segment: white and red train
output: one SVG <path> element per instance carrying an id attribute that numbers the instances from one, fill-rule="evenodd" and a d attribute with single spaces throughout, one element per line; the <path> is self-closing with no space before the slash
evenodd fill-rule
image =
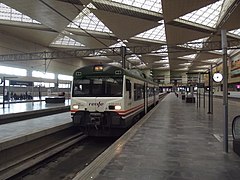
<path id="1" fill-rule="evenodd" d="M 144 115 L 149 109 L 157 104 L 159 100 L 159 89 L 158 85 L 148 78 L 142 73 L 136 70 L 128 70 L 118 67 L 105 64 L 99 64 L 97 65 L 89 65 L 76 70 L 73 75 L 72 95 L 71 104 L 71 112 L 74 125 L 78 126 L 83 131 L 87 134 L 94 136 L 106 136 L 119 135 L 134 124 L 138 120 L 140 116 Z"/>

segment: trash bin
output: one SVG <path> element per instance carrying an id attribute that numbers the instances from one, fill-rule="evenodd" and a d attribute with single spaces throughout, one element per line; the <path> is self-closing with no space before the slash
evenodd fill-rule
<path id="1" fill-rule="evenodd" d="M 187 96 L 186 99 L 186 103 L 195 103 L 195 97 L 191 95 L 189 96 Z"/>
<path id="2" fill-rule="evenodd" d="M 185 94 L 182 94 L 182 100 L 185 100 Z"/>

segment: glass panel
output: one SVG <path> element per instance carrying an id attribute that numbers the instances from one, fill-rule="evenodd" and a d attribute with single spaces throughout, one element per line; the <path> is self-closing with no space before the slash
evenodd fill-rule
<path id="1" fill-rule="evenodd" d="M 56 40 L 51 43 L 51 45 L 55 45 L 70 46 L 78 46 L 82 47 L 86 46 L 78 42 L 73 39 L 72 39 L 67 36 L 59 35 L 56 39 Z"/>
<path id="2" fill-rule="evenodd" d="M 182 19 L 192 22 L 207 26 L 212 27 L 216 27 L 217 22 L 222 8 L 223 0 L 221 0 L 197 10 L 187 14 L 179 18 Z"/>
<path id="3" fill-rule="evenodd" d="M 81 28 L 81 29 L 97 31 L 104 32 L 112 33 L 95 15 L 87 8 L 85 8 L 73 21 L 73 22 L 68 25 L 68 27 L 75 28 Z"/>
<path id="4" fill-rule="evenodd" d="M 3 74 L 13 75 L 20 76 L 27 76 L 27 71 L 26 69 L 16 68 L 4 66 L 0 66 L 0 73 Z"/>
<path id="5" fill-rule="evenodd" d="M 68 75 L 58 74 L 58 79 L 61 80 L 67 80 L 72 81 L 73 79 L 73 77 Z"/>
<path id="6" fill-rule="evenodd" d="M 5 80 L 5 86 L 9 86 L 10 83 L 9 80 Z M 0 83 L 0 86 L 3 86 L 3 82 L 1 85 Z"/>
<path id="7" fill-rule="evenodd" d="M 24 22 L 40 24 L 41 23 L 37 21 L 32 19 L 29 17 L 14 9 L 2 3 L 0 3 L 0 19 L 15 21 L 19 21 Z"/>
<path id="8" fill-rule="evenodd" d="M 38 71 L 32 71 L 32 77 L 36 77 L 48 79 L 55 79 L 55 74 L 53 73 L 46 73 Z"/>
<path id="9" fill-rule="evenodd" d="M 195 57 L 198 55 L 196 54 L 190 54 L 192 55 L 188 55 L 180 57 L 178 58 L 184 59 L 188 59 L 192 60 L 196 58 Z"/>
<path id="10" fill-rule="evenodd" d="M 208 37 L 204 38 L 203 38 L 191 41 L 185 44 L 179 45 L 180 47 L 184 47 L 194 49 L 202 49 L 203 47 L 203 43 L 207 41 Z"/>
<path id="11" fill-rule="evenodd" d="M 70 84 L 58 84 L 58 88 L 70 88 Z"/>
<path id="12" fill-rule="evenodd" d="M 166 41 L 165 28 L 164 24 L 162 20 L 161 22 L 160 20 L 160 23 L 163 23 L 163 24 L 162 24 L 155 28 L 153 28 L 140 34 L 135 36 L 136 37 L 148 39 L 158 40 L 162 41 Z"/>
<path id="13" fill-rule="evenodd" d="M 236 29 L 236 30 L 229 31 L 229 33 L 230 33 L 240 36 L 240 29 Z"/>
<path id="14" fill-rule="evenodd" d="M 161 0 L 113 0 L 111 1 L 117 2 L 128 5 L 135 7 L 136 7 L 152 11 L 162 13 L 162 5 Z"/>

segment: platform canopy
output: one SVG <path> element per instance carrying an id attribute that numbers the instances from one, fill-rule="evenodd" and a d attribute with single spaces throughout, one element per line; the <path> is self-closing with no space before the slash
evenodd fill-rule
<path id="1" fill-rule="evenodd" d="M 69 49 L 87 49 L 102 48 L 126 46 L 126 47 L 139 46 L 159 46 L 160 50 L 140 55 L 138 54 L 125 58 L 133 67 L 144 69 L 149 69 L 158 71 L 204 72 L 213 64 L 221 62 L 221 29 L 227 30 L 227 37 L 229 41 L 240 41 L 240 6 L 238 0 L 21 0 L 21 4 L 18 0 L 0 0 L 0 32 L 35 43 L 39 44 L 50 49 L 58 50 Z M 85 58 L 86 61 L 96 62 L 103 61 L 110 63 L 121 63 L 122 57 L 110 57 L 92 58 Z M 228 52 L 230 56 L 237 51 L 233 50 Z M 202 68 L 198 68 L 200 64 Z"/>

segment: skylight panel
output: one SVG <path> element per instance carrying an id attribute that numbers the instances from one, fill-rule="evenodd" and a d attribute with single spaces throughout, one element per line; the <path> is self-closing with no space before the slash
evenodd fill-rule
<path id="1" fill-rule="evenodd" d="M 126 44 L 121 41 L 117 43 L 110 46 L 109 47 L 111 48 L 116 47 L 120 47 L 125 46 L 126 48 Z"/>
<path id="2" fill-rule="evenodd" d="M 181 66 L 189 66 L 193 63 L 181 63 L 183 64 L 178 64 Z"/>
<path id="3" fill-rule="evenodd" d="M 132 61 L 142 61 L 140 59 L 137 55 L 133 55 L 132 57 L 127 58 L 127 60 Z"/>
<path id="4" fill-rule="evenodd" d="M 78 46 L 83 47 L 86 46 L 78 42 L 73 39 L 72 39 L 67 36 L 65 36 L 59 35 L 57 39 L 53 42 L 52 41 L 52 45 L 56 45 L 71 46 Z"/>
<path id="5" fill-rule="evenodd" d="M 32 19 L 29 17 L 12 8 L 2 3 L 0 3 L 0 19 L 13 21 L 17 21 L 24 22 L 40 24 L 41 23 L 37 21 Z"/>
<path id="6" fill-rule="evenodd" d="M 206 40 L 209 38 L 207 37 L 205 38 L 203 38 L 191 41 L 186 43 L 187 44 L 180 45 L 178 46 L 183 47 L 195 49 L 202 49 L 203 47 L 203 43 L 207 41 Z"/>
<path id="7" fill-rule="evenodd" d="M 168 49 L 166 45 L 164 45 L 160 48 L 162 49 L 155 50 L 150 52 L 152 53 L 149 54 L 156 53 L 160 53 L 156 55 L 163 56 L 168 56 L 168 52 L 167 54 L 168 50 Z M 157 54 L 152 54 L 155 55 Z"/>
<path id="8" fill-rule="evenodd" d="M 112 1 L 128 5 L 135 7 L 141 8 L 147 10 L 153 11 L 155 12 L 162 13 L 162 5 L 161 0 L 112 0 Z"/>
<path id="9" fill-rule="evenodd" d="M 188 69 L 188 67 L 183 67 L 185 68 L 181 68 L 175 69 L 178 71 L 187 71 Z"/>
<path id="10" fill-rule="evenodd" d="M 230 33 L 240 36 L 240 29 L 236 29 L 236 30 L 229 31 L 229 33 Z"/>
<path id="11" fill-rule="evenodd" d="M 123 65 L 118 62 L 110 62 L 112 63 L 107 63 L 107 64 L 119 67 L 123 67 L 121 66 Z"/>
<path id="12" fill-rule="evenodd" d="M 152 68 L 154 69 L 158 69 L 161 70 L 159 69 L 164 70 L 168 70 L 169 69 L 169 65 L 168 67 L 162 67 Z"/>
<path id="13" fill-rule="evenodd" d="M 196 58 L 195 57 L 198 55 L 196 54 L 190 54 L 192 55 L 188 55 L 180 57 L 178 58 L 184 59 L 188 59 L 192 60 Z"/>
<path id="14" fill-rule="evenodd" d="M 135 36 L 135 37 L 149 39 L 161 41 L 166 41 L 165 28 L 164 24 L 159 25 L 158 27 L 154 28 L 151 29 Z"/>
<path id="15" fill-rule="evenodd" d="M 140 63 L 142 64 L 135 66 L 140 69 L 144 69 L 148 67 L 147 66 L 145 63 Z"/>
<path id="16" fill-rule="evenodd" d="M 160 60 L 158 61 L 154 61 L 154 63 L 158 64 L 162 64 L 169 63 L 169 60 Z"/>
<path id="17" fill-rule="evenodd" d="M 196 70 L 192 70 L 192 72 L 203 72 L 207 69 L 198 69 Z"/>
<path id="18" fill-rule="evenodd" d="M 216 27 L 217 22 L 220 14 L 223 2 L 223 0 L 221 0 L 200 9 L 187 14 L 179 18 L 182 19 L 196 23 L 210 27 Z"/>
<path id="19" fill-rule="evenodd" d="M 222 58 L 214 58 L 216 59 L 203 60 L 203 62 L 216 63 L 222 60 L 220 59 Z"/>
<path id="20" fill-rule="evenodd" d="M 87 8 L 86 8 L 73 20 L 74 21 L 67 26 L 73 28 L 78 28 L 80 27 L 81 29 L 88 30 L 103 32 L 112 33 L 95 15 Z"/>
<path id="21" fill-rule="evenodd" d="M 103 50 L 99 50 L 101 51 L 95 51 L 94 53 L 90 53 L 89 56 L 101 56 L 104 57 L 102 56 L 106 57 L 108 57 L 103 55 L 107 53 L 107 52 Z"/>
<path id="22" fill-rule="evenodd" d="M 194 68 L 199 69 L 206 69 L 210 68 L 210 65 L 200 65 L 202 66 L 197 66 Z"/>

